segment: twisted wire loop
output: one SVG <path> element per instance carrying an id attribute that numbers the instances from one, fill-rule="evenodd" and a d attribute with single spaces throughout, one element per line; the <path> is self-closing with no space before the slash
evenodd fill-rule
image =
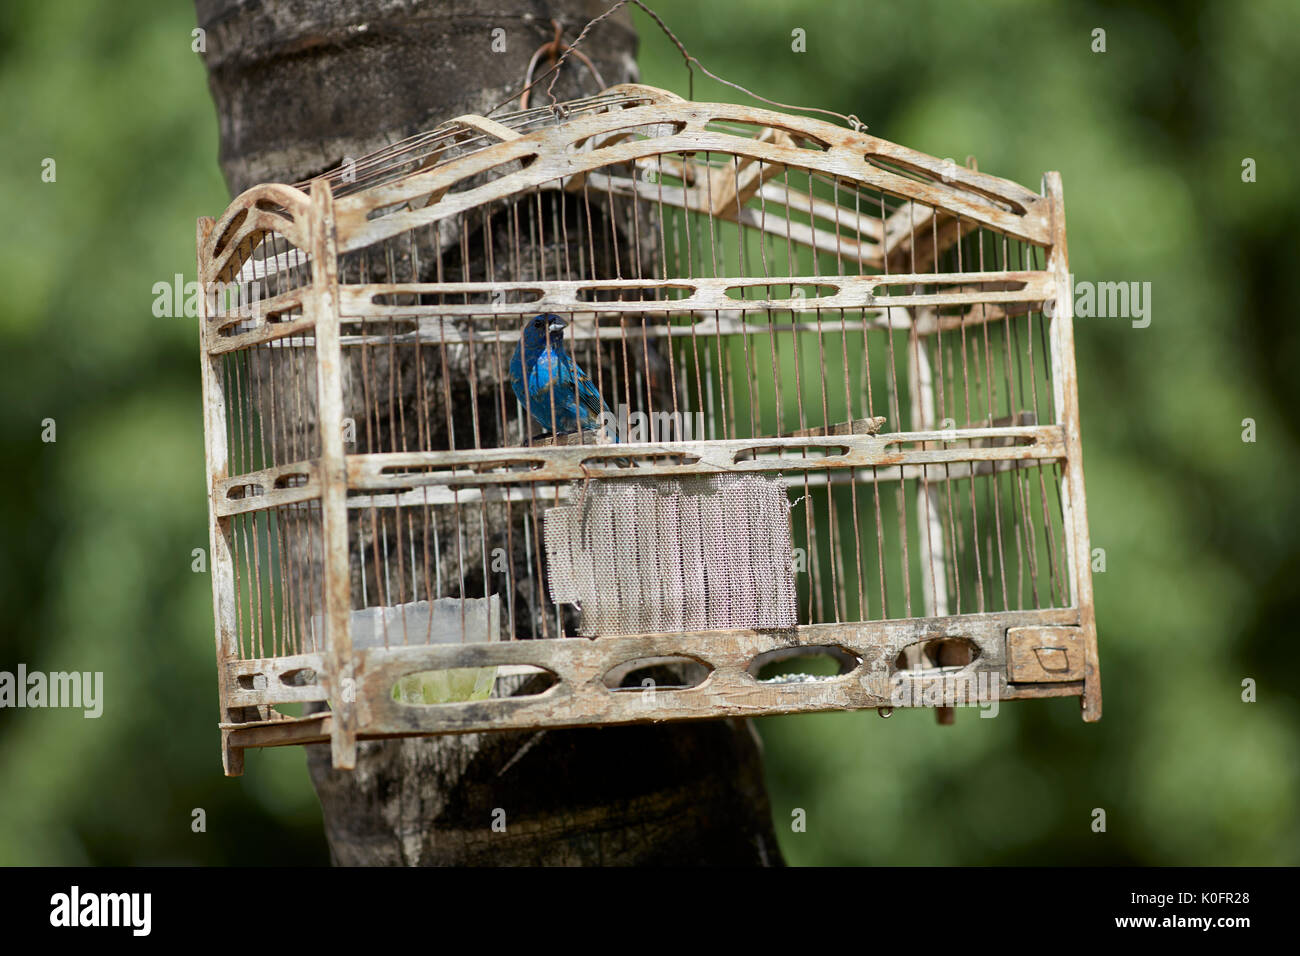
<path id="1" fill-rule="evenodd" d="M 568 113 L 563 106 L 558 104 L 552 90 L 558 75 L 558 68 L 563 59 L 571 52 L 587 67 L 603 90 L 607 85 L 595 64 L 587 55 L 564 42 L 562 38 L 562 26 L 558 20 L 552 18 L 551 23 L 555 31 L 553 39 L 541 45 L 530 59 L 525 75 L 525 85 L 519 100 L 519 110 L 527 110 L 533 82 L 533 74 L 540 59 L 545 55 L 553 65 L 551 81 L 547 89 L 552 113 L 560 120 Z"/>

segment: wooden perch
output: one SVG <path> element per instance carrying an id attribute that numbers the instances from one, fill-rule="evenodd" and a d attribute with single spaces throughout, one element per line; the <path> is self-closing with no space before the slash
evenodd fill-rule
<path id="1" fill-rule="evenodd" d="M 874 435 L 879 433 L 884 425 L 886 418 L 882 416 L 877 416 L 838 423 L 827 426 L 817 426 L 793 431 L 779 436 L 785 438 L 818 437 L 826 437 L 844 435 Z"/>
<path id="2" fill-rule="evenodd" d="M 603 429 L 585 429 L 580 432 L 574 432 L 557 435 L 545 434 L 532 438 L 530 447 L 547 447 L 589 445 L 606 445 L 615 443 Z"/>

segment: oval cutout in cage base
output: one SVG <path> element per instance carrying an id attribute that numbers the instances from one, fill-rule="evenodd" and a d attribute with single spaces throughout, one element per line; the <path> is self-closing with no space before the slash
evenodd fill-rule
<path id="1" fill-rule="evenodd" d="M 558 677 L 552 672 L 541 667 L 524 666 L 490 667 L 432 669 L 404 675 L 395 682 L 390 692 L 391 698 L 399 703 L 416 706 L 436 706 L 485 700 L 492 698 L 521 698 L 541 695 L 558 684 Z"/>
<path id="2" fill-rule="evenodd" d="M 697 659 L 684 656 L 666 656 L 641 658 L 624 662 L 610 669 L 603 677 L 604 686 L 612 691 L 642 690 L 648 687 L 661 691 L 690 689 L 702 685 L 714 671 L 711 666 Z"/>
<path id="3" fill-rule="evenodd" d="M 746 671 L 759 683 L 800 683 L 830 680 L 849 674 L 861 664 L 861 659 L 851 651 L 838 645 L 809 645 L 775 649 L 761 654 L 751 659 Z"/>
<path id="4" fill-rule="evenodd" d="M 907 646 L 900 650 L 894 662 L 896 670 L 914 674 L 928 672 L 949 672 L 964 668 L 976 660 L 982 654 L 979 645 L 969 638 L 960 636 L 941 636 L 927 639 Z"/>

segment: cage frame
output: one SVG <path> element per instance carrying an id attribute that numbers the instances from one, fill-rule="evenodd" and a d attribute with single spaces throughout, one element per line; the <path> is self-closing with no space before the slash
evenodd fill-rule
<path id="1" fill-rule="evenodd" d="M 968 674 L 989 673 L 1002 700 L 1076 696 L 1086 722 L 1101 718 L 1101 701 L 1062 186 L 1058 172 L 1045 173 L 1041 192 L 825 121 L 745 105 L 691 102 L 651 87 L 629 84 L 607 90 L 638 104 L 590 112 L 524 133 L 488 117 L 460 116 L 449 128 L 494 141 L 477 151 L 356 191 L 339 190 L 338 175 L 318 177 L 304 189 L 282 184 L 257 185 L 235 198 L 219 218 L 199 218 L 200 341 L 212 582 L 224 771 L 241 774 L 244 748 L 330 742 L 334 767 L 355 767 L 357 741 L 429 734 L 534 729 L 892 707 L 895 703 L 871 667 L 923 641 L 960 635 L 980 648 Z M 835 294 L 799 303 L 809 309 L 1032 302 L 1054 304 L 1049 331 L 1055 422 L 961 429 L 960 439 L 986 439 L 979 447 L 944 447 L 954 434 L 940 429 L 882 433 L 858 427 L 791 437 L 627 444 L 346 454 L 342 436 L 341 317 L 395 315 L 402 308 L 375 304 L 375 295 L 479 291 L 502 283 L 409 283 L 342 285 L 338 273 L 340 255 L 547 182 L 578 183 L 612 164 L 673 152 L 710 150 L 749 159 L 720 182 L 726 205 L 761 187 L 762 164 L 806 167 L 918 203 L 963 219 L 1045 247 L 1045 269 L 981 273 L 983 282 L 1020 282 L 1018 292 L 963 292 L 972 274 L 890 273 L 892 253 L 917 240 L 915 229 L 879 237 L 883 272 L 863 276 L 791 277 L 785 282 L 836 286 Z M 792 630 L 693 631 L 589 640 L 565 637 L 480 644 L 354 649 L 350 632 L 347 491 L 398 487 L 387 467 L 473 468 L 496 462 L 532 464 L 525 473 L 479 475 L 472 483 L 569 481 L 589 478 L 601 460 L 632 454 L 689 455 L 694 462 L 647 464 L 637 473 L 643 478 L 772 469 L 736 456 L 758 445 L 795 451 L 828 441 L 846 450 L 828 464 L 803 459 L 799 468 L 908 466 L 1022 459 L 1059 463 L 1070 607 L 800 625 Z M 323 531 L 323 652 L 241 660 L 236 631 L 231 521 L 236 515 L 310 501 L 319 502 Z M 230 474 L 221 355 L 309 331 L 314 335 L 320 450 L 316 458 L 245 474 Z M 543 668 L 557 678 L 546 693 L 412 709 L 390 699 L 394 679 L 415 670 L 488 665 Z M 217 316 L 213 286 L 232 279 L 267 234 L 279 234 L 311 262 L 311 284 L 255 303 L 234 335 L 230 316 Z M 828 645 L 845 648 L 860 660 L 849 672 L 814 684 L 761 685 L 746 669 L 757 656 Z M 646 696 L 612 692 L 601 679 L 629 660 L 686 657 L 712 668 L 701 684 Z M 573 311 L 585 305 L 578 292 L 628 282 L 645 289 L 660 280 L 545 280 L 505 285 L 542 291 L 539 299 L 493 307 L 502 314 Z M 690 289 L 677 308 L 707 310 L 736 305 L 725 293 L 747 279 L 688 278 L 659 283 Z M 877 295 L 877 289 L 909 281 L 956 286 L 955 292 L 930 295 Z M 459 193 L 450 191 L 457 182 L 522 159 L 520 169 Z M 327 700 L 331 709 L 294 718 L 274 710 L 278 704 Z M 752 138 L 705 128 L 718 119 L 779 132 Z M 1048 673 L 1035 650 L 1059 650 L 1067 665 Z M 646 139 L 622 138 L 620 131 L 651 126 L 676 131 Z M 871 164 L 872 158 L 940 180 L 926 183 Z M 609 301 L 601 309 L 643 311 L 645 303 Z M 232 487 L 260 485 L 256 497 L 231 498 Z M 443 311 L 483 313 L 482 305 L 447 305 Z M 797 136 L 823 144 L 821 152 L 798 149 Z M 286 679 L 306 671 L 317 678 L 305 686 Z M 303 314 L 286 322 L 275 319 L 295 307 Z M 793 301 L 771 299 L 770 309 L 791 308 Z"/>

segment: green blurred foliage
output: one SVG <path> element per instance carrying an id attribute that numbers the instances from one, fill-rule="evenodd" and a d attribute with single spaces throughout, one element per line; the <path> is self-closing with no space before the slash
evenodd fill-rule
<path id="1" fill-rule="evenodd" d="M 708 68 L 773 99 L 858 114 L 874 134 L 1036 187 L 1045 169 L 1063 173 L 1073 270 L 1079 279 L 1151 281 L 1154 321 L 1144 330 L 1117 319 L 1079 319 L 1076 330 L 1091 532 L 1108 566 L 1095 580 L 1105 702 L 1104 720 L 1084 725 L 1073 700 L 1006 705 L 992 721 L 962 710 L 951 728 L 920 712 L 815 715 L 762 720 L 771 798 L 785 856 L 793 864 L 1098 863 L 1251 864 L 1300 863 L 1300 741 L 1295 672 L 1300 394 L 1296 320 L 1284 286 L 1297 250 L 1293 98 L 1300 85 L 1300 7 L 1288 2 L 1152 4 L 990 2 L 882 4 L 658 0 L 654 5 Z M 1 194 L 5 213 L 0 242 L 3 467 L 0 471 L 0 669 L 104 671 L 106 706 L 98 721 L 67 711 L 0 711 L 0 863 L 323 863 L 328 856 L 302 750 L 251 752 L 243 778 L 220 776 L 208 576 L 191 571 L 191 549 L 207 546 L 195 322 L 152 315 L 154 283 L 193 273 L 195 217 L 219 213 L 227 198 L 216 164 L 216 122 L 201 61 L 190 49 L 193 14 L 187 3 L 115 4 L 11 0 L 0 7 Z M 672 47 L 640 11 L 643 80 L 687 93 L 686 69 Z M 742 95 L 696 75 L 696 98 L 732 100 Z M 1258 703 L 1241 703 L 1244 677 L 1258 681 Z M 1242 158 L 1257 160 L 1258 182 L 1242 183 Z M 206 809 L 207 833 L 191 832 L 192 809 Z M 57 182 L 40 181 L 43 158 L 57 160 Z M 39 440 L 45 418 L 57 421 L 57 443 Z M 1091 52 L 1093 29 L 1106 29 L 1107 52 Z M 1107 833 L 1090 830 L 1096 807 L 1107 810 Z M 1257 421 L 1258 441 L 1240 440 L 1245 417 Z M 793 29 L 806 30 L 807 53 L 791 51 Z M 795 808 L 807 811 L 806 833 L 790 831 Z"/>

